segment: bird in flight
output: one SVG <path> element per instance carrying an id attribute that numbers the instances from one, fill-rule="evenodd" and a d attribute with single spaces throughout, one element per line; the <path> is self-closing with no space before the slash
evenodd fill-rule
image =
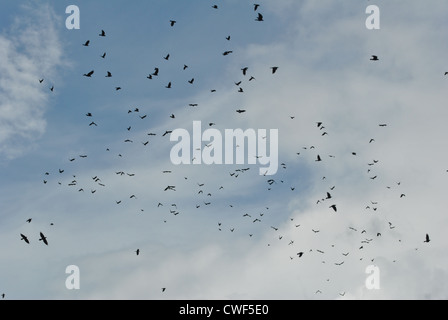
<path id="1" fill-rule="evenodd" d="M 135 251 L 137 256 L 140 254 L 140 249 L 138 249 Z"/>
<path id="2" fill-rule="evenodd" d="M 111 72 L 107 71 L 106 79 L 107 78 L 111 78 L 112 76 Z"/>
<path id="3" fill-rule="evenodd" d="M 104 30 L 102 30 L 100 34 L 99 35 L 99 36 L 104 37 L 106 37 L 106 34 Z"/>
<path id="4" fill-rule="evenodd" d="M 271 67 L 272 71 L 272 74 L 274 74 L 278 71 L 279 67 Z"/>
<path id="5" fill-rule="evenodd" d="M 27 223 L 31 223 L 32 219 L 31 217 L 30 219 L 26 220 Z"/>
<path id="6" fill-rule="evenodd" d="M 174 27 L 174 25 L 178 22 L 174 20 L 170 20 L 170 26 L 173 27 Z"/>
<path id="7" fill-rule="evenodd" d="M 172 84 L 170 81 L 166 87 L 167 89 L 171 89 L 172 88 Z"/>
<path id="8" fill-rule="evenodd" d="M 101 54 L 101 58 L 105 59 L 106 57 L 106 51 L 102 56 Z"/>
<path id="9" fill-rule="evenodd" d="M 264 18 L 262 14 L 260 13 L 258 13 L 258 16 L 255 20 L 259 22 L 265 21 L 264 20 Z"/>
<path id="10" fill-rule="evenodd" d="M 374 55 L 373 54 L 370 60 L 373 61 L 379 61 L 379 60 L 378 56 Z"/>
<path id="11" fill-rule="evenodd" d="M 21 240 L 25 241 L 27 244 L 31 244 L 30 243 L 28 239 L 25 235 L 21 234 L 20 233 L 21 237 Z"/>
<path id="12" fill-rule="evenodd" d="M 431 240 L 430 239 L 429 234 L 426 234 L 426 238 L 424 242 L 425 243 L 430 243 Z"/>
<path id="13" fill-rule="evenodd" d="M 43 241 L 44 244 L 48 246 L 48 242 L 46 237 L 45 236 L 41 231 L 40 233 L 40 237 L 39 241 Z"/>
<path id="14" fill-rule="evenodd" d="M 163 58 L 168 61 L 170 57 L 170 54 L 166 54 L 168 55 Z"/>
<path id="15" fill-rule="evenodd" d="M 240 109 L 236 111 L 236 112 L 241 114 L 246 112 L 246 110 L 242 110 Z"/>
<path id="16" fill-rule="evenodd" d="M 260 6 L 259 4 L 254 4 L 254 11 L 257 11 Z"/>
<path id="17" fill-rule="evenodd" d="M 88 73 L 83 75 L 83 76 L 91 78 L 90 77 L 94 74 L 94 70 L 93 70 Z"/>
<path id="18" fill-rule="evenodd" d="M 226 51 L 222 54 L 225 56 L 229 55 L 230 54 L 234 52 L 232 51 Z"/>
<path id="19" fill-rule="evenodd" d="M 86 41 L 83 45 L 83 46 L 88 47 L 90 44 L 90 40 Z"/>
<path id="20" fill-rule="evenodd" d="M 329 207 L 334 210 L 336 213 L 337 211 L 337 206 L 336 205 L 333 205 Z"/>

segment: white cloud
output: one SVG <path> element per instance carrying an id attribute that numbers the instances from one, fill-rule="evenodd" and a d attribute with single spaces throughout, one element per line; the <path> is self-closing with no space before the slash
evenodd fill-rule
<path id="1" fill-rule="evenodd" d="M 0 156 L 8 158 L 13 158 L 21 154 L 31 146 L 45 131 L 46 123 L 44 115 L 50 100 L 50 88 L 57 79 L 56 69 L 62 65 L 62 48 L 58 38 L 58 32 L 56 28 L 57 19 L 51 8 L 47 5 L 42 5 L 38 7 L 24 6 L 22 16 L 16 19 L 10 31 L 3 31 L 0 37 L 0 90 Z M 44 79 L 43 84 L 39 83 L 38 79 Z"/>

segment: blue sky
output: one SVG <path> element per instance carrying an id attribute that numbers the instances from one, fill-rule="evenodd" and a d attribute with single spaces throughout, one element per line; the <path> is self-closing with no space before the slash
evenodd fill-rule
<path id="1" fill-rule="evenodd" d="M 448 9 L 443 1 L 394 3 L 375 1 L 381 10 L 381 30 L 369 31 L 364 26 L 368 1 L 257 1 L 266 21 L 257 23 L 252 1 L 217 0 L 218 10 L 212 8 L 214 1 L 86 1 L 2 2 L 0 13 L 0 293 L 15 299 L 342 299 L 381 299 L 446 299 L 447 269 L 444 200 L 448 154 L 444 147 L 446 108 L 446 14 Z M 257 166 L 172 166 L 169 155 L 173 143 L 163 133 L 180 127 L 191 131 L 193 120 L 216 124 L 215 129 L 279 129 L 279 163 L 285 163 L 274 177 L 259 176 Z M 81 30 L 65 29 L 65 7 L 75 3 L 81 10 Z M 373 263 L 381 269 L 381 290 L 367 290 L 365 268 Z M 81 290 L 65 289 L 66 266 L 78 265 L 81 273 Z M 48 248 L 38 241 L 40 231 L 49 238 Z M 150 80 L 145 77 L 159 67 L 160 75 Z M 236 177 L 229 174 L 247 167 L 252 169 Z M 21 232 L 30 238 L 30 246 L 20 240 Z M 431 234 L 432 242 L 424 245 L 426 232 Z M 82 76 L 91 70 L 96 70 L 91 79 Z M 169 185 L 176 185 L 176 191 L 163 191 Z M 371 55 L 379 55 L 380 61 L 370 62 Z M 270 70 L 274 65 L 280 68 L 274 76 Z M 323 122 L 324 130 L 318 129 L 316 122 Z M 236 114 L 237 109 L 246 109 L 246 114 Z M 249 67 L 246 78 L 240 69 Z M 234 83 L 241 81 L 242 94 Z M 328 207 L 337 204 L 337 214 Z M 329 191 L 333 199 L 323 201 Z M 103 28 L 107 37 L 98 37 Z M 223 51 L 234 51 L 224 58 Z M 90 39 L 90 47 L 81 46 Z M 113 78 L 104 78 L 108 70 Z M 172 89 L 164 88 L 171 81 Z"/>

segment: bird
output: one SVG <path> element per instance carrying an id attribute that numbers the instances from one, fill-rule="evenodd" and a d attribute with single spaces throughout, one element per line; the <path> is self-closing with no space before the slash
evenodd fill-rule
<path id="1" fill-rule="evenodd" d="M 387 127 L 387 124 L 379 124 L 380 127 Z"/>
<path id="2" fill-rule="evenodd" d="M 445 74 L 445 76 L 448 75 L 448 72 L 445 72 L 444 76 Z"/>
<path id="3" fill-rule="evenodd" d="M 243 73 L 244 77 L 245 76 L 247 75 L 247 72 L 249 68 L 247 67 L 241 69 Z"/>
<path id="4" fill-rule="evenodd" d="M 171 89 L 172 88 L 172 84 L 170 81 L 166 87 L 167 89 Z"/>
<path id="5" fill-rule="evenodd" d="M 212 8 L 217 9 L 218 9 L 218 5 L 213 5 Z"/>
<path id="6" fill-rule="evenodd" d="M 117 91 L 122 90 L 122 88 L 120 87 L 115 87 L 116 92 Z"/>
<path id="7" fill-rule="evenodd" d="M 106 52 L 102 54 L 104 55 L 101 55 L 101 58 L 105 59 L 106 57 L 106 53 Z"/>
<path id="8" fill-rule="evenodd" d="M 50 89 L 51 92 L 54 92 L 54 87 L 53 85 Z"/>
<path id="9" fill-rule="evenodd" d="M 83 75 L 83 76 L 91 78 L 90 77 L 94 74 L 94 70 L 93 70 L 88 73 Z"/>
<path id="10" fill-rule="evenodd" d="M 102 30 L 100 34 L 99 35 L 99 36 L 104 37 L 106 37 L 106 34 L 104 30 Z"/>
<path id="11" fill-rule="evenodd" d="M 107 73 L 106 77 L 108 78 L 112 77 L 112 76 L 111 72 L 107 71 Z"/>
<path id="12" fill-rule="evenodd" d="M 162 288 L 162 292 L 165 292 L 166 290 L 166 288 Z"/>
<path id="13" fill-rule="evenodd" d="M 272 74 L 274 74 L 278 71 L 279 67 L 271 67 L 272 71 Z"/>
<path id="14" fill-rule="evenodd" d="M 91 126 L 99 126 L 94 122 L 92 122 L 88 125 Z"/>
<path id="15" fill-rule="evenodd" d="M 174 20 L 170 20 L 170 26 L 173 27 L 174 27 L 174 25 L 178 22 Z"/>
<path id="16" fill-rule="evenodd" d="M 299 252 L 298 254 L 297 252 L 297 257 L 298 255 L 300 259 L 304 254 L 303 252 Z"/>
<path id="17" fill-rule="evenodd" d="M 86 41 L 83 45 L 83 46 L 88 47 L 90 44 L 90 40 Z"/>
<path id="18" fill-rule="evenodd" d="M 333 206 L 328 207 L 334 210 L 336 213 L 337 211 L 337 206 L 335 205 L 331 205 Z"/>
<path id="19" fill-rule="evenodd" d="M 44 79 L 39 79 L 39 83 L 43 83 Z"/>
<path id="20" fill-rule="evenodd" d="M 341 262 L 343 263 L 335 263 L 336 266 L 341 266 L 346 262 Z"/>
<path id="21" fill-rule="evenodd" d="M 168 54 L 163 58 L 168 61 L 170 57 L 170 54 Z"/>
<path id="22" fill-rule="evenodd" d="M 370 60 L 373 61 L 379 61 L 379 60 L 378 56 L 374 55 L 373 54 Z"/>
<path id="23" fill-rule="evenodd" d="M 260 13 L 258 13 L 258 17 L 254 20 L 260 22 L 264 21 L 264 18 L 262 14 Z"/>
<path id="24" fill-rule="evenodd" d="M 430 243 L 431 240 L 430 239 L 429 234 L 426 234 L 426 238 L 424 242 L 425 243 Z"/>
<path id="25" fill-rule="evenodd" d="M 226 39 L 228 41 L 232 40 L 231 39 L 231 36 L 227 36 Z"/>
<path id="26" fill-rule="evenodd" d="M 317 157 L 317 160 L 314 161 L 318 162 L 321 162 L 322 160 L 319 154 Z"/>
<path id="27" fill-rule="evenodd" d="M 27 244 L 31 244 L 30 243 L 28 239 L 25 235 L 21 234 L 20 233 L 21 237 L 21 240 L 25 241 Z"/>
<path id="28" fill-rule="evenodd" d="M 26 220 L 27 223 L 31 223 L 32 219 L 31 217 L 30 219 Z"/>
<path id="29" fill-rule="evenodd" d="M 226 56 L 234 52 L 232 51 L 225 51 L 223 54 L 223 56 Z"/>
<path id="30" fill-rule="evenodd" d="M 135 251 L 137 256 L 140 254 L 140 249 L 138 249 Z"/>
<path id="31" fill-rule="evenodd" d="M 332 198 L 331 194 L 328 192 L 327 193 L 327 198 L 326 199 L 328 200 Z"/>
<path id="32" fill-rule="evenodd" d="M 254 11 L 257 11 L 260 6 L 259 4 L 254 4 Z"/>
<path id="33" fill-rule="evenodd" d="M 193 77 L 192 79 L 188 81 L 190 84 L 193 84 L 195 80 Z"/>
<path id="34" fill-rule="evenodd" d="M 246 110 L 242 110 L 240 109 L 236 111 L 236 112 L 241 114 L 246 112 Z"/>
<path id="35" fill-rule="evenodd" d="M 40 237 L 39 241 L 43 241 L 44 244 L 48 246 L 48 242 L 46 237 L 45 236 L 41 231 L 40 233 Z"/>

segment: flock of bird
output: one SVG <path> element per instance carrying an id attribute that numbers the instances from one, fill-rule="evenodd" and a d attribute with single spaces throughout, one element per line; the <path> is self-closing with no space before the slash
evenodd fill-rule
<path id="1" fill-rule="evenodd" d="M 95 186 L 90 188 L 84 185 L 73 174 L 67 181 L 66 170 L 59 168 L 56 172 L 57 178 L 53 180 L 60 186 L 66 186 L 79 193 L 89 192 L 94 196 L 100 188 L 108 187 L 99 176 L 94 176 L 89 184 Z M 195 205 L 195 209 L 206 208 L 213 210 L 213 200 L 216 192 L 223 192 L 227 187 L 223 185 L 207 187 L 205 183 L 195 183 L 191 185 L 192 199 L 201 199 Z M 360 236 L 360 243 L 355 245 L 360 252 L 373 243 L 375 239 L 383 236 L 385 230 L 360 230 L 353 226 L 347 226 L 348 230 Z M 325 205 L 330 214 L 341 214 L 337 199 L 334 195 L 337 189 L 336 185 L 322 190 L 322 197 L 316 200 L 316 206 Z M 306 153 L 315 159 L 316 164 L 335 159 L 334 155 L 325 156 L 323 150 L 319 151 L 313 146 L 307 147 L 294 154 L 300 160 Z M 255 225 L 263 225 L 266 216 L 270 214 L 270 207 L 266 207 L 256 215 L 245 212 L 241 213 L 243 219 L 247 219 L 248 223 Z M 174 218 L 184 211 L 175 203 L 170 204 L 155 201 L 153 210 L 167 210 Z M 307 255 L 316 254 L 323 257 L 326 255 L 327 249 L 297 250 L 297 253 L 288 258 L 292 261 L 305 259 Z M 288 180 L 280 180 L 275 177 L 266 180 L 266 187 L 268 192 L 287 184 Z M 381 178 L 374 171 L 375 167 L 381 161 L 376 159 L 367 165 L 367 178 L 373 182 Z M 167 130 L 159 133 L 149 132 L 146 137 L 141 143 L 144 147 L 148 146 L 153 138 L 157 136 L 166 137 L 173 131 Z M 281 227 L 270 225 L 265 225 L 273 234 L 273 241 L 285 241 Z M 325 123 L 318 121 L 315 126 L 323 139 L 328 138 L 332 133 Z M 248 167 L 234 170 L 228 174 L 234 179 L 242 179 L 252 169 Z M 149 116 L 141 112 L 140 108 L 131 108 L 127 110 L 127 115 L 136 115 L 137 121 L 145 121 Z M 222 221 L 217 221 L 217 231 L 234 233 L 238 231 L 237 227 L 231 225 L 226 227 Z M 93 112 L 89 112 L 84 115 L 90 120 L 85 124 L 89 127 L 101 128 L 101 123 L 95 120 Z M 242 77 L 248 77 L 248 82 L 253 82 L 257 79 L 249 73 L 251 68 L 247 66 L 241 66 Z M 259 11 L 261 7 L 259 4 L 254 4 L 253 9 L 256 13 L 255 22 L 265 22 L 265 17 Z M 331 262 L 336 267 L 341 267 L 345 265 L 347 257 L 353 252 L 341 252 L 343 259 Z M 157 66 L 146 78 L 150 80 L 157 78 L 164 70 Z M 378 202 L 372 201 L 366 205 L 366 210 L 376 212 L 380 211 Z M 21 233 L 19 239 L 26 245 L 33 245 L 33 239 L 28 235 Z M 121 170 L 114 173 L 118 177 L 134 177 L 138 174 Z M 45 246 L 52 245 L 46 235 L 40 232 L 38 240 Z M 178 188 L 175 184 L 161 187 L 164 193 L 176 192 Z M 82 159 L 88 158 L 88 154 L 82 154 L 77 157 L 70 157 L 67 164 Z M 43 184 L 50 185 L 52 173 L 44 172 Z M 95 70 L 91 70 L 81 75 L 87 80 L 96 76 Z M 267 66 L 266 68 L 274 76 L 281 69 L 277 66 Z M 295 218 L 290 218 L 292 227 L 301 230 L 302 225 L 297 222 Z M 295 239 L 288 239 L 284 245 L 295 249 Z M 140 248 L 133 248 L 130 252 L 137 256 L 144 254 Z M 241 80 L 234 83 L 238 88 L 237 93 L 244 93 Z M 172 28 L 176 28 L 178 22 L 173 19 L 166 22 Z M 124 199 L 116 199 L 114 204 L 121 207 L 124 203 Z M 139 200 L 138 196 L 133 194 L 125 196 L 130 200 Z M 317 236 L 322 232 L 314 228 L 308 231 Z M 165 85 L 166 89 L 172 89 L 175 83 L 171 81 Z M 103 38 L 107 37 L 107 32 L 102 29 L 98 36 Z M 390 232 L 397 227 L 391 222 L 387 222 Z M 128 138 L 122 143 L 127 144 L 134 144 L 133 138 Z M 379 61 L 379 56 L 373 55 L 370 60 L 375 63 Z M 124 131 L 131 133 L 133 126 L 131 122 Z M 248 111 L 240 108 L 234 111 L 241 115 Z M 160 58 L 168 62 L 171 57 L 170 53 Z M 92 41 L 88 40 L 81 45 L 88 48 Z M 193 108 L 198 107 L 198 103 L 187 103 L 188 106 Z M 113 73 L 109 71 L 103 77 L 108 78 L 113 77 Z M 298 186 L 288 186 L 291 192 L 295 192 Z M 431 242 L 429 234 L 424 239 L 425 244 Z M 228 50 L 221 55 L 227 56 L 235 52 Z M 285 163 L 281 163 L 282 170 L 286 170 L 289 166 Z M 162 171 L 167 175 L 175 175 L 173 171 Z M 101 59 L 107 59 L 107 51 L 100 56 Z M 192 77 L 188 84 L 194 85 L 196 79 Z M 376 142 L 374 137 L 365 143 L 371 144 Z M 185 72 L 190 67 L 185 63 L 182 68 Z M 405 198 L 406 194 L 399 192 L 399 199 Z M 389 125 L 382 123 L 378 126 L 384 129 Z M 119 92 L 123 88 L 116 85 L 115 90 Z M 229 204 L 229 208 L 237 208 L 236 204 Z M 322 294 L 323 290 L 319 289 L 314 294 Z M 333 244 L 328 250 L 337 250 Z M 358 152 L 352 152 L 351 156 L 356 157 Z M 251 233 L 247 235 L 253 239 L 255 234 Z M 111 148 L 105 148 L 105 151 L 111 153 Z M 182 177 L 181 180 L 192 180 L 187 177 Z M 175 119 L 175 114 L 171 113 L 170 118 Z M 217 124 L 213 122 L 209 122 L 210 127 Z M 39 79 L 40 84 L 44 83 L 45 79 Z M 216 89 L 210 88 L 211 93 L 215 93 Z M 123 157 L 124 153 L 119 153 L 117 157 Z M 274 242 L 270 242 L 266 246 L 271 247 Z M 164 292 L 168 289 L 163 287 L 160 292 Z M 213 9 L 218 10 L 218 6 L 214 4 Z M 231 35 L 225 38 L 231 42 Z M 25 222 L 32 223 L 32 217 Z M 345 296 L 346 292 L 341 292 L 340 296 Z M 54 85 L 49 89 L 54 92 Z M 294 121 L 295 117 L 291 116 L 290 120 Z M 322 177 L 323 182 L 328 178 Z M 401 187 L 401 182 L 396 184 Z M 145 213 L 145 208 L 140 210 Z M 167 218 L 162 222 L 167 223 Z M 6 298 L 4 293 L 1 298 Z M 322 263 L 328 263 L 324 259 Z M 362 255 L 360 260 L 365 259 Z"/>

